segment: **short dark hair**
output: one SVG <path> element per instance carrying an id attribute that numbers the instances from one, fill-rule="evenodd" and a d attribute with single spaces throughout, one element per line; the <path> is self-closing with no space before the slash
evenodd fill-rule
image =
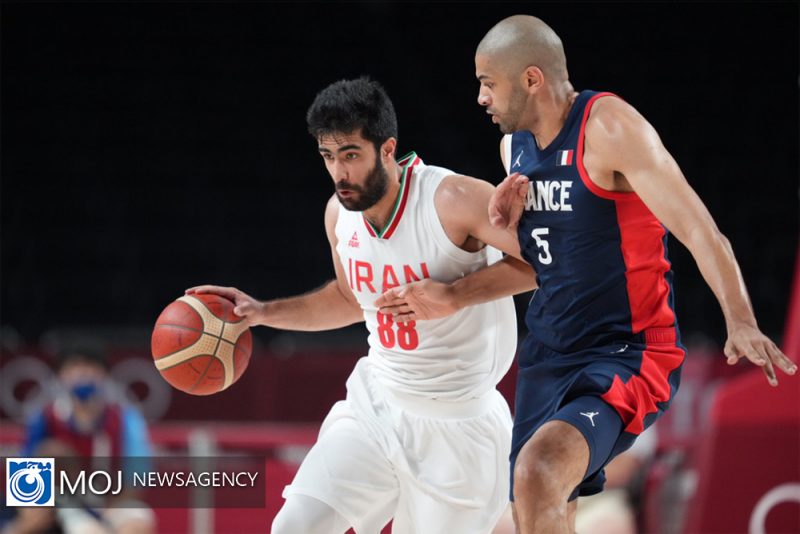
<path id="1" fill-rule="evenodd" d="M 318 93 L 308 111 L 306 117 L 309 132 L 317 141 L 323 136 L 337 133 L 350 134 L 360 130 L 362 136 L 375 145 L 376 150 L 387 140 L 392 137 L 397 138 L 397 120 L 393 104 L 382 86 L 377 82 L 366 77 L 361 77 L 353 80 L 340 80 L 328 86 Z"/>

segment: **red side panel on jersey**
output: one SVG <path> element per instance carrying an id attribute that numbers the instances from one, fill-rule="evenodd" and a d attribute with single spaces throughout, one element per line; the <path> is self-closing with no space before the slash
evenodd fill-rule
<path id="1" fill-rule="evenodd" d="M 645 416 L 658 410 L 656 403 L 669 401 L 671 393 L 669 374 L 680 366 L 685 356 L 684 350 L 676 345 L 675 315 L 669 304 L 669 294 L 670 288 L 665 276 L 670 267 L 664 245 L 666 230 L 638 197 L 631 196 L 623 200 L 617 199 L 616 206 L 621 239 L 621 249 L 626 268 L 627 290 L 630 305 L 632 333 L 645 332 L 647 347 L 643 353 L 639 376 L 631 377 L 625 384 L 617 375 L 610 390 L 602 397 L 616 409 L 626 423 L 625 431 L 637 434 L 643 430 Z"/>
<path id="2" fill-rule="evenodd" d="M 641 200 L 637 196 L 628 200 L 616 202 L 616 207 L 621 239 L 621 248 L 626 269 L 627 287 L 631 310 L 632 332 L 637 333 L 650 328 L 672 326 L 675 322 L 675 315 L 669 304 L 668 298 L 670 289 L 665 277 L 670 268 L 664 245 L 665 229 Z"/>
<path id="3" fill-rule="evenodd" d="M 685 357 L 685 351 L 676 344 L 676 332 L 674 327 L 670 328 L 656 328 L 646 332 L 647 347 L 643 353 L 639 376 L 632 376 L 626 384 L 619 376 L 615 376 L 611 388 L 601 398 L 616 409 L 626 425 L 624 431 L 638 435 L 644 430 L 644 420 L 647 415 L 658 411 L 657 403 L 667 402 L 671 396 L 670 373 L 681 365 Z"/>

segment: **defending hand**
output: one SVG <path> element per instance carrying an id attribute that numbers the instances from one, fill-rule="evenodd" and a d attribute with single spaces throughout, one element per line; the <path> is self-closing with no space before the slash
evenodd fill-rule
<path id="1" fill-rule="evenodd" d="M 497 228 L 516 228 L 521 217 L 523 211 L 528 190 L 529 178 L 518 173 L 513 173 L 504 179 L 497 187 L 489 203 L 488 213 L 491 224 Z"/>
<path id="2" fill-rule="evenodd" d="M 774 368 L 776 366 L 789 375 L 795 375 L 798 366 L 787 358 L 778 347 L 755 326 L 741 325 L 733 328 L 730 332 L 724 350 L 729 365 L 735 365 L 740 359 L 745 357 L 754 364 L 762 368 L 770 385 L 777 386 L 778 382 Z"/>
<path id="3" fill-rule="evenodd" d="M 405 286 L 395 287 L 387 290 L 375 303 L 381 313 L 392 316 L 396 322 L 403 322 L 436 319 L 442 318 L 453 314 L 460 308 L 455 300 L 451 285 L 426 279 Z"/>

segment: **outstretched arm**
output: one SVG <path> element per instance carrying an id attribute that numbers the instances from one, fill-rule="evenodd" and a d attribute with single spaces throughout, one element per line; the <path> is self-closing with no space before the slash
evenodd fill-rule
<path id="1" fill-rule="evenodd" d="M 375 303 L 381 313 L 393 315 L 395 320 L 399 322 L 436 319 L 451 315 L 465 307 L 528 291 L 536 287 L 535 276 L 532 269 L 528 264 L 510 256 L 506 256 L 502 260 L 448 284 L 428 279 L 387 290 Z"/>
<path id="2" fill-rule="evenodd" d="M 788 374 L 795 374 L 796 367 L 758 327 L 742 276 L 729 241 L 722 235 L 704 204 L 685 179 L 677 164 L 665 148 L 652 126 L 631 106 L 616 98 L 602 98 L 596 104 L 586 128 L 586 152 L 584 161 L 588 167 L 591 163 L 603 173 L 619 173 L 658 219 L 690 250 L 704 278 L 716 296 L 726 320 L 728 338 L 724 351 L 730 365 L 744 357 L 762 367 L 771 385 L 777 385 L 774 364 Z"/>
<path id="3" fill-rule="evenodd" d="M 188 289 L 185 293 L 214 293 L 229 299 L 236 304 L 234 313 L 245 318 L 250 326 L 262 325 L 285 330 L 317 331 L 339 328 L 364 320 L 362 311 L 347 282 L 336 248 L 335 224 L 338 217 L 338 202 L 333 196 L 326 207 L 325 225 L 337 278 L 330 281 L 318 289 L 302 295 L 288 298 L 265 301 L 260 301 L 235 288 L 210 285 L 202 285 Z"/>
<path id="4" fill-rule="evenodd" d="M 522 261 L 516 229 L 494 227 L 490 222 L 487 213 L 487 208 L 495 188 L 487 182 L 464 176 L 453 175 L 444 179 L 435 193 L 435 206 L 445 232 L 453 243 L 460 246 L 471 241 L 490 245 L 509 254 L 501 261 L 449 283 L 426 280 L 388 290 L 375 302 L 384 314 L 392 314 L 399 321 L 436 319 L 450 315 L 464 307 L 527 291 L 536 287 L 535 273 L 530 265 Z"/>

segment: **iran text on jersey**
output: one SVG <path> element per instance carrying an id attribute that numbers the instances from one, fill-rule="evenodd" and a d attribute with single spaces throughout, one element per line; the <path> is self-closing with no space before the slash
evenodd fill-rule
<path id="1" fill-rule="evenodd" d="M 391 317 L 378 312 L 373 302 L 386 289 L 425 278 L 448 282 L 481 268 L 500 256 L 498 252 L 485 249 L 475 253 L 464 251 L 450 241 L 441 225 L 434 203 L 435 192 L 444 178 L 455 173 L 443 168 L 425 165 L 416 154 L 411 153 L 398 161 L 402 169 L 400 191 L 391 217 L 383 229 L 374 228 L 359 212 L 350 212 L 340 207 L 336 227 L 337 251 L 350 287 L 362 308 L 369 333 L 369 357 L 380 379 L 386 386 L 405 393 L 450 400 L 461 400 L 477 397 L 494 388 L 511 365 L 516 347 L 516 322 L 512 300 L 508 298 L 464 309 L 452 316 L 438 320 L 402 323 L 395 323 Z"/>

